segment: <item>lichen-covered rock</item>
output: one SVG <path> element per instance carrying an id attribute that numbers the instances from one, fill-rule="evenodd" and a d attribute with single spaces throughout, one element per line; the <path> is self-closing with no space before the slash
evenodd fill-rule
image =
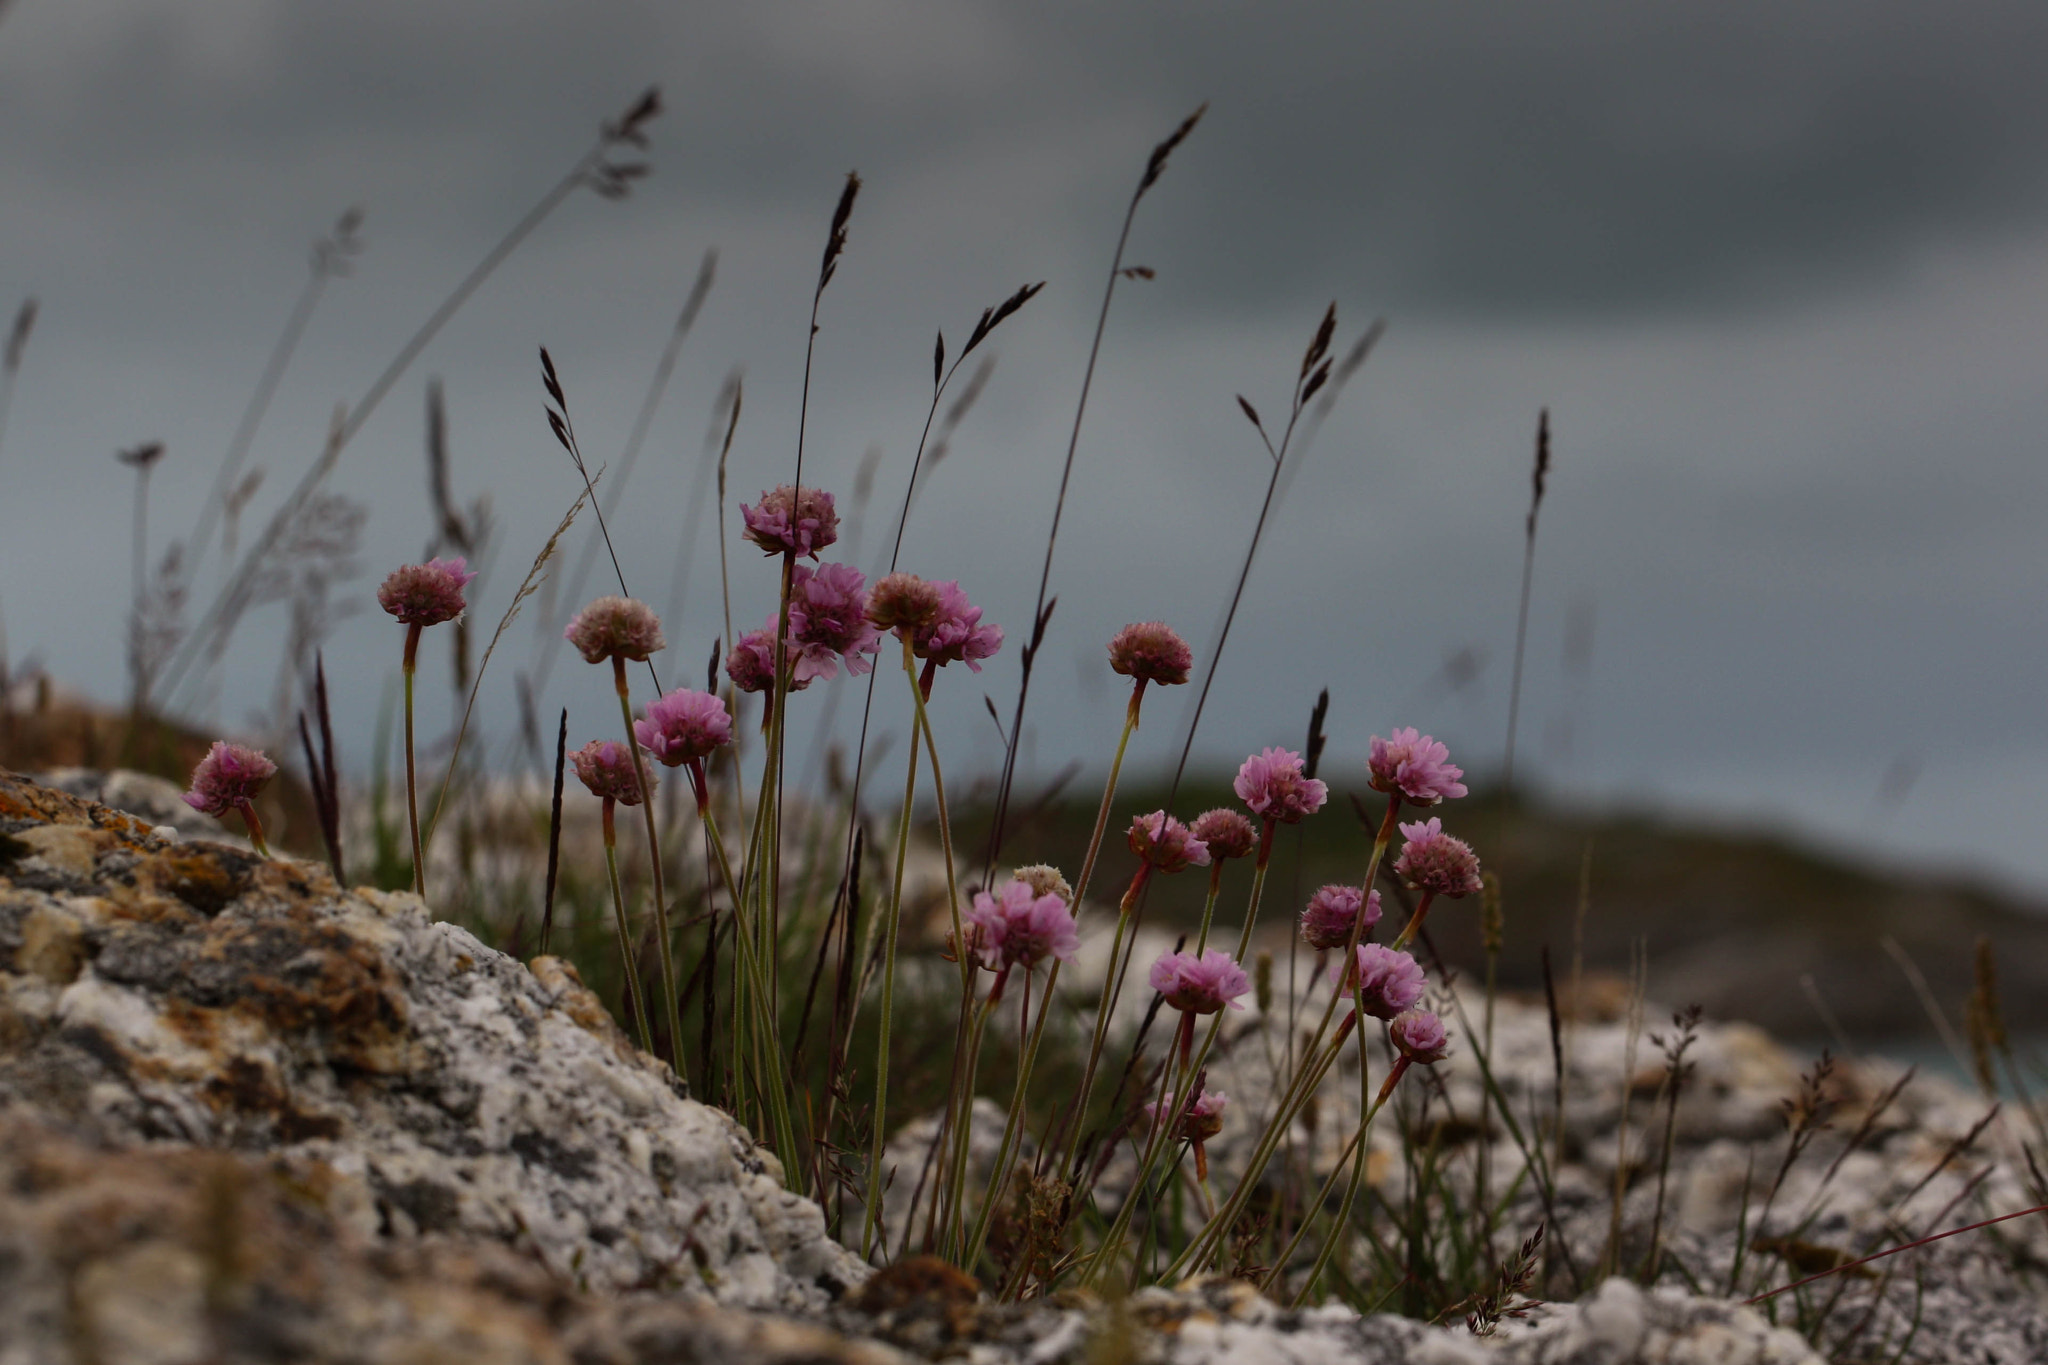
<path id="1" fill-rule="evenodd" d="M 338 890 L 322 868 L 289 860 L 265 861 L 222 845 L 165 842 L 138 820 L 0 776 L 0 1102 L 12 1101 L 110 1144 L 176 1143 L 323 1162 L 338 1177 L 331 1200 L 362 1233 L 393 1239 L 457 1233 L 528 1249 L 566 1282 L 598 1289 L 663 1286 L 730 1304 L 803 1311 L 824 1305 L 863 1276 L 862 1266 L 828 1237 L 816 1205 L 783 1189 L 773 1162 L 730 1117 L 689 1099 L 665 1066 L 635 1051 L 565 963 L 539 958 L 531 971 L 450 924 L 434 922 L 413 896 Z"/>

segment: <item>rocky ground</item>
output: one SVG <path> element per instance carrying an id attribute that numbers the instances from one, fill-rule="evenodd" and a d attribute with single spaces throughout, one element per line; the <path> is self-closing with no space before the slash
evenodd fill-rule
<path id="1" fill-rule="evenodd" d="M 1800 1336 L 1720 1297 L 1579 1274 L 1581 1297 L 1491 1338 L 1337 1308 L 1288 1311 L 1225 1279 L 1103 1303 L 1072 1298 L 1023 1308 L 991 1304 L 971 1283 L 912 1263 L 874 1273 L 829 1238 L 816 1207 L 782 1190 L 775 1161 L 729 1118 L 690 1099 L 666 1068 L 636 1052 L 566 966 L 546 957 L 524 966 L 431 916 L 414 897 L 342 890 L 314 863 L 271 861 L 0 773 L 0 1365 L 215 1361 L 813 1361 L 959 1357 L 993 1364 L 1032 1361 L 1713 1362 L 1717 1365 L 1818 1360 Z M 1874 1066 L 1846 1068 L 1830 1093 L 1841 1106 L 1829 1139 L 1796 1164 L 1776 1202 L 1812 1253 L 1939 1216 L 2026 1206 L 2022 1129 L 2007 1115 L 1971 1134 L 1984 1109 L 1950 1087 L 1909 1086 L 1842 1152 L 1889 1082 Z M 1797 1067 L 1752 1029 L 1705 1029 L 1678 1112 L 1673 1257 L 1705 1287 L 1725 1288 L 1730 1186 L 1783 1150 L 1778 1100 L 1797 1087 Z M 1911 1272 L 1854 1286 L 1879 1308 L 1846 1357 L 2023 1362 L 2048 1358 L 2048 1318 L 2024 1269 L 2048 1254 L 2048 1239 L 2022 1222 L 2008 1238 L 1958 1238 Z M 1617 1150 L 1635 1188 L 1623 1195 L 1624 1246 L 1643 1224 L 1650 1186 L 1639 1138 L 1656 1089 L 1657 1054 L 1640 1041 L 1631 1067 L 1624 1022 L 1576 1029 L 1562 1171 L 1549 1207 L 1515 1211 L 1554 1222 L 1558 1244 L 1597 1246 L 1610 1221 Z M 1508 1009 L 1496 1020 L 1498 1072 L 1537 1111 L 1550 1097 L 1548 1033 L 1539 1013 Z M 1216 1073 L 1245 1113 L 1257 1112 L 1264 1052 L 1282 1028 L 1276 1013 L 1235 1021 Z M 1476 1113 L 1477 1071 L 1469 1056 L 1445 1067 L 1442 1088 L 1397 1118 L 1410 1125 Z M 1331 1145 L 1357 1078 L 1338 1073 L 1305 1150 Z M 1901 1291 L 1917 1311 L 1911 1340 L 1894 1329 Z M 1226 1138 L 1211 1151 L 1222 1181 L 1240 1155 Z M 1494 1141 L 1489 1171 L 1504 1180 L 1518 1158 Z M 1398 1183 L 1397 1164 L 1380 1157 L 1375 1178 Z"/>

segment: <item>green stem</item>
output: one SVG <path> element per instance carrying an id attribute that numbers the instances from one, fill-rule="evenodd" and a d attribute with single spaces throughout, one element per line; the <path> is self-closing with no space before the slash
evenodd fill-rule
<path id="1" fill-rule="evenodd" d="M 646 763 L 634 729 L 625 658 L 613 655 L 615 682 L 628 748 L 632 758 L 646 829 L 651 870 L 654 918 L 672 1066 L 679 1078 L 684 1076 L 678 994 L 676 986 L 669 920 L 667 913 L 660 841 L 654 811 L 653 789 L 649 781 Z"/>
<path id="2" fill-rule="evenodd" d="M 414 892 L 424 900 L 424 865 L 419 826 L 414 732 L 414 704 L 416 657 L 422 626 L 413 623 L 408 628 L 402 665 L 403 682 L 404 735 L 409 826 L 412 852 Z"/>
<path id="3" fill-rule="evenodd" d="M 617 862 L 613 798 L 605 797 L 603 804 L 603 828 L 608 874 L 628 993 L 638 1024 L 642 1051 L 654 1055 L 650 1025 L 631 943 L 631 934 Z"/>
<path id="4" fill-rule="evenodd" d="M 699 814 L 729 896 L 735 907 L 736 922 L 733 936 L 749 986 L 747 1001 L 754 1018 L 746 1032 L 753 1038 L 753 1063 L 757 1092 L 767 1106 L 772 1137 L 787 1180 L 795 1180 L 790 1187 L 802 1193 L 804 1168 L 799 1161 L 794 1128 L 789 1114 L 778 1053 L 765 1053 L 762 1045 L 765 1023 L 759 1018 L 768 996 L 762 984 L 762 967 L 743 921 L 738 919 L 738 886 L 713 813 L 708 803 L 700 803 Z M 735 1001 L 734 1034 L 740 1033 L 740 1004 Z"/>

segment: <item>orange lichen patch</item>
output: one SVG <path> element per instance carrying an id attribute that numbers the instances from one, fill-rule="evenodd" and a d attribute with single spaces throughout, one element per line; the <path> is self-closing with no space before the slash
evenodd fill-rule
<path id="1" fill-rule="evenodd" d="M 937 1257 L 917 1254 L 893 1263 L 879 1271 L 866 1282 L 853 1304 L 864 1312 L 874 1313 L 900 1310 L 919 1304 L 963 1305 L 976 1303 L 982 1288 L 973 1277 Z"/>
<path id="2" fill-rule="evenodd" d="M 255 858 L 222 846 L 200 844 L 173 846 L 145 860 L 136 870 L 137 885 L 147 885 L 182 902 L 203 915 L 213 916 L 242 895 L 249 884 Z"/>
<path id="3" fill-rule="evenodd" d="M 548 993 L 552 1007 L 561 1011 L 580 1027 L 609 1044 L 623 1057 L 632 1057 L 636 1050 L 599 999 L 582 981 L 574 965 L 553 955 L 533 958 L 528 965 L 535 978 Z"/>
<path id="4" fill-rule="evenodd" d="M 151 826 L 132 816 L 60 791 L 39 786 L 6 769 L 0 769 L 0 818 L 33 820 L 52 825 L 86 827 L 106 831 L 115 836 L 119 845 L 139 849 L 162 848 L 162 843 L 153 835 Z"/>

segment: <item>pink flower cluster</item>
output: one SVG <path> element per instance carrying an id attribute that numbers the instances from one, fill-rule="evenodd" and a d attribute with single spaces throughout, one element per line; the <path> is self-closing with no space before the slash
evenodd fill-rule
<path id="1" fill-rule="evenodd" d="M 634 732 L 639 744 L 667 766 L 698 762 L 732 741 L 732 720 L 722 700 L 710 693 L 680 687 L 647 705 L 645 719 L 634 722 Z"/>
<path id="2" fill-rule="evenodd" d="M 1238 999 L 1250 990 L 1250 982 L 1245 972 L 1228 953 L 1211 948 L 1199 957 L 1187 952 L 1173 952 L 1162 955 L 1150 968 L 1149 983 L 1152 989 L 1164 996 L 1166 1004 L 1187 1014 L 1211 1014 L 1226 1008 L 1243 1009 Z"/>
<path id="3" fill-rule="evenodd" d="M 838 521 L 832 494 L 807 486 L 782 485 L 764 492 L 756 505 L 741 505 L 746 537 L 766 553 L 808 555 L 815 559 L 818 552 L 836 542 Z"/>
<path id="4" fill-rule="evenodd" d="M 1163 873 L 1175 873 L 1189 866 L 1209 866 L 1210 851 L 1204 842 L 1193 836 L 1187 825 L 1162 810 L 1135 817 L 1126 837 L 1133 853 Z"/>
<path id="5" fill-rule="evenodd" d="M 1467 842 L 1443 833 L 1441 819 L 1432 817 L 1425 822 L 1403 823 L 1400 828 L 1407 841 L 1393 868 L 1412 887 L 1446 897 L 1457 898 L 1476 893 L 1483 888 L 1477 857 Z"/>
<path id="6" fill-rule="evenodd" d="M 1427 1065 L 1441 1061 L 1449 1052 L 1449 1042 L 1446 1028 L 1438 1016 L 1428 1011 L 1410 1010 L 1397 1015 L 1389 1025 L 1389 1036 L 1405 1060 Z"/>
<path id="7" fill-rule="evenodd" d="M 1311 898 L 1301 918 L 1300 927 L 1303 938 L 1311 946 L 1321 950 L 1343 947 L 1350 942 L 1355 929 L 1362 933 L 1378 922 L 1382 913 L 1380 892 L 1374 891 L 1362 899 L 1358 887 L 1345 884 L 1330 884 L 1319 889 Z"/>
<path id="8" fill-rule="evenodd" d="M 590 664 L 598 664 L 614 657 L 640 662 L 665 647 L 660 621 L 650 607 L 635 599 L 611 595 L 595 599 L 573 618 L 563 635 Z"/>
<path id="9" fill-rule="evenodd" d="M 464 587 L 478 575 L 468 570 L 463 556 L 447 560 L 436 558 L 427 563 L 402 566 L 387 577 L 376 593 L 379 605 L 402 624 L 426 627 L 458 619 L 465 610 Z"/>
<path id="10" fill-rule="evenodd" d="M 1169 1091 L 1162 1102 L 1143 1105 L 1143 1111 L 1154 1126 L 1164 1120 L 1180 1119 L 1179 1131 L 1174 1135 L 1184 1141 L 1201 1142 L 1218 1135 L 1222 1131 L 1224 1111 L 1227 1105 L 1227 1095 L 1220 1091 L 1211 1091 L 1204 1088 L 1182 1114 L 1183 1098 Z"/>
<path id="11" fill-rule="evenodd" d="M 1398 795 L 1412 805 L 1427 807 L 1447 798 L 1463 798 L 1469 790 L 1462 782 L 1463 769 L 1448 762 L 1448 747 L 1412 727 L 1396 728 L 1389 739 L 1373 735 L 1370 744 L 1369 783 L 1375 790 Z"/>
<path id="12" fill-rule="evenodd" d="M 1234 790 L 1253 813 L 1271 821 L 1297 823 L 1320 808 L 1327 799 L 1328 787 L 1322 780 L 1306 777 L 1301 757 L 1296 751 L 1269 747 L 1245 760 L 1234 782 Z"/>
<path id="13" fill-rule="evenodd" d="M 991 657 L 998 652 L 1004 637 L 1000 627 L 981 623 L 981 609 L 973 606 L 956 581 L 941 581 L 933 584 L 939 599 L 938 610 L 928 623 L 915 629 L 912 636 L 913 655 L 939 667 L 952 662 L 965 662 L 971 671 L 980 672 L 979 660 Z"/>
<path id="14" fill-rule="evenodd" d="M 867 657 L 878 650 L 881 636 L 867 617 L 868 595 L 865 589 L 865 576 L 849 564 L 822 564 L 814 571 L 802 565 L 794 569 L 789 609 L 790 655 L 793 682 L 800 684 L 836 677 L 841 658 L 852 675 L 866 674 L 872 666 Z M 771 619 L 766 629 L 771 640 L 775 621 Z"/>
<path id="15" fill-rule="evenodd" d="M 1362 997 L 1364 1013 L 1377 1018 L 1391 1019 L 1413 1007 L 1421 998 L 1426 986 L 1424 971 L 1409 953 L 1366 942 L 1357 946 L 1353 972 L 1341 973 L 1340 987 L 1348 994 L 1355 983 Z M 1340 977 L 1340 971 L 1333 969 L 1333 978 Z"/>
<path id="16" fill-rule="evenodd" d="M 1048 958 L 1064 962 L 1071 959 L 1079 947 L 1078 928 L 1065 900 L 1056 894 L 1041 894 L 1025 881 L 1014 879 L 1003 886 L 998 896 L 978 892 L 965 918 L 974 929 L 973 943 L 984 964 L 993 970 L 1021 965 L 1027 972 Z"/>
<path id="17" fill-rule="evenodd" d="M 1216 808 L 1199 815 L 1189 826 L 1192 836 L 1206 845 L 1211 861 L 1217 862 L 1247 856 L 1255 846 L 1257 835 L 1250 822 L 1242 813 L 1228 808 Z"/>
<path id="18" fill-rule="evenodd" d="M 210 816 L 222 816 L 233 810 L 249 811 L 255 798 L 277 771 L 276 765 L 260 750 L 223 741 L 216 741 L 192 773 L 190 790 L 183 794 L 183 799 L 189 806 Z"/>
<path id="19" fill-rule="evenodd" d="M 578 777 L 593 795 L 628 806 L 640 805 L 642 796 L 632 755 L 625 745 L 617 741 L 604 740 L 590 742 L 570 755 Z M 649 787 L 658 785 L 650 773 Z"/>
<path id="20" fill-rule="evenodd" d="M 1152 682 L 1168 685 L 1186 684 L 1192 662 L 1191 650 L 1183 638 L 1162 622 L 1142 622 L 1128 625 L 1118 632 L 1109 645 L 1110 662 L 1113 672 L 1136 679 L 1139 683 Z"/>

